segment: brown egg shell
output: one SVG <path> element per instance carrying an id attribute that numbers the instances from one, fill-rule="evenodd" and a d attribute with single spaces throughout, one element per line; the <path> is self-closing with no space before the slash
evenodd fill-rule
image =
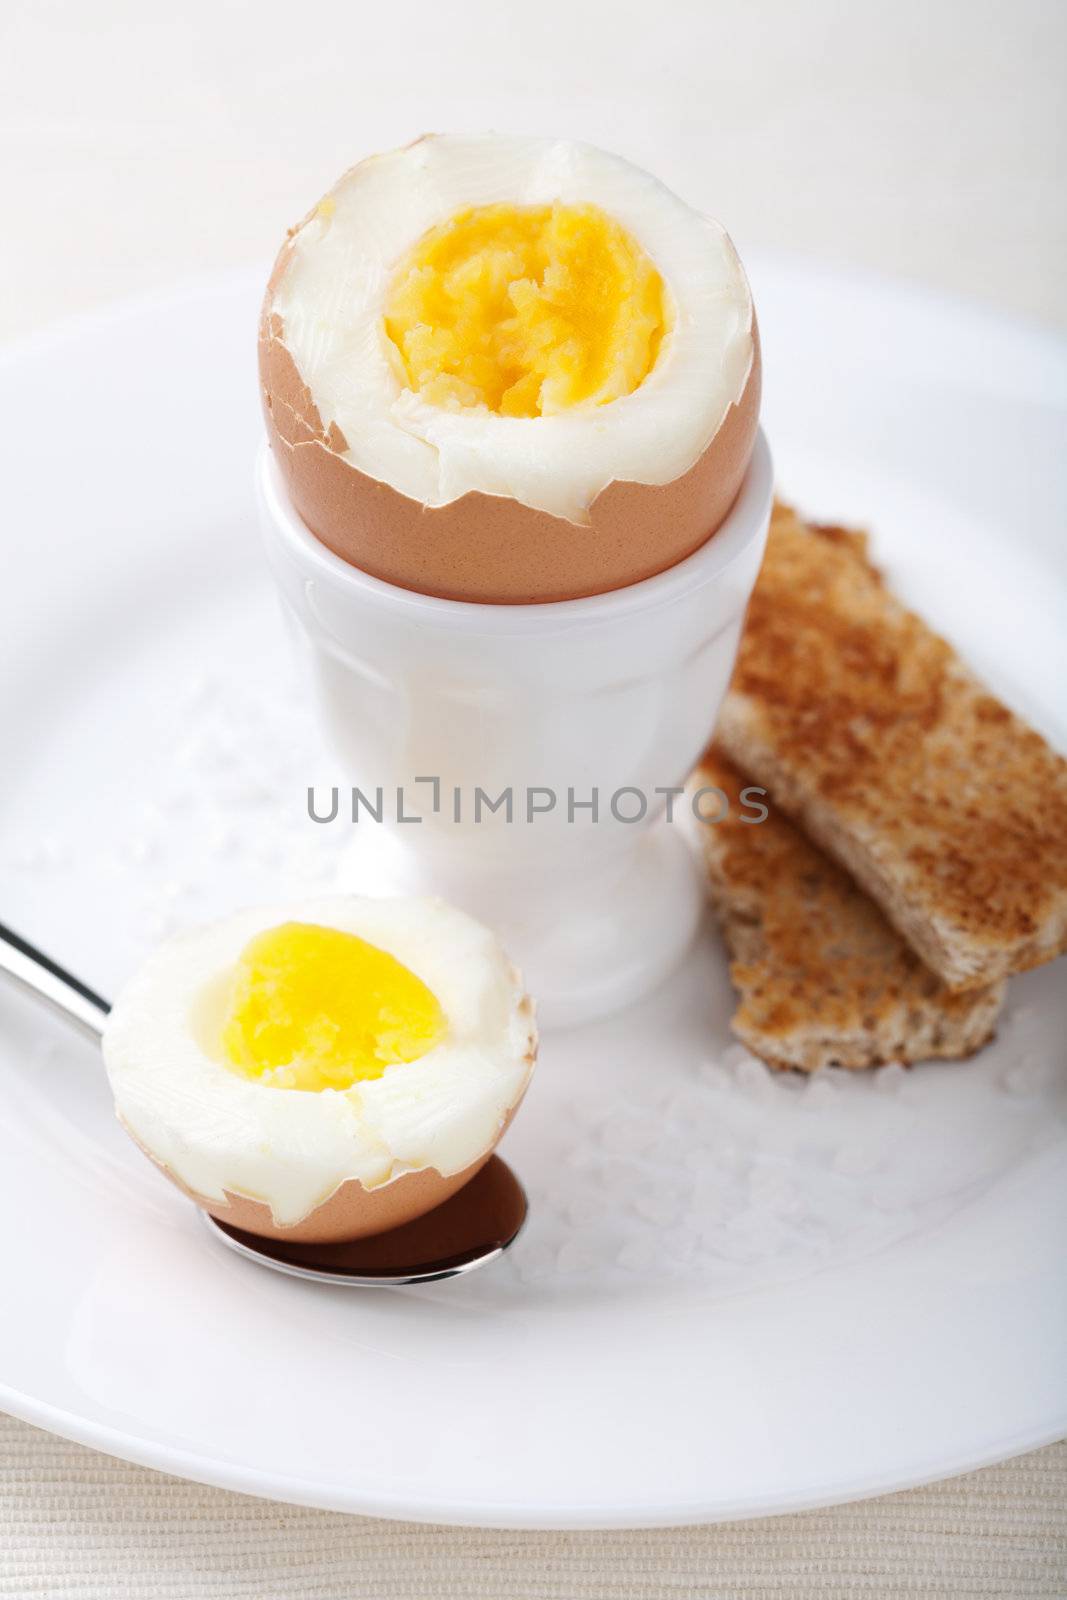
<path id="1" fill-rule="evenodd" d="M 619 480 L 608 485 L 593 501 L 588 524 L 579 525 L 504 497 L 473 491 L 446 505 L 430 508 L 352 466 L 343 457 L 349 445 L 335 423 L 328 430 L 286 344 L 282 319 L 273 309 L 274 292 L 288 265 L 291 237 L 278 255 L 266 292 L 259 328 L 259 369 L 267 432 L 295 508 L 313 534 L 339 557 L 373 576 L 400 587 L 441 598 L 497 604 L 524 604 L 567 600 L 623 588 L 669 568 L 693 553 L 719 528 L 737 496 L 749 462 L 758 425 L 761 388 L 761 357 L 757 323 L 753 314 L 753 359 L 743 392 L 693 466 L 672 482 L 656 485 Z"/>
<path id="2" fill-rule="evenodd" d="M 490 1145 L 468 1166 L 447 1176 L 432 1166 L 409 1171 L 375 1188 L 367 1189 L 356 1179 L 346 1179 L 304 1217 L 289 1226 L 277 1224 L 268 1203 L 227 1189 L 224 1200 L 210 1199 L 189 1188 L 171 1169 L 141 1143 L 124 1122 L 125 1130 L 154 1165 L 199 1208 L 228 1225 L 261 1237 L 300 1243 L 341 1243 L 380 1234 L 425 1215 L 452 1196 L 481 1170 L 505 1133 L 521 1101 L 522 1094 L 506 1115 Z"/>

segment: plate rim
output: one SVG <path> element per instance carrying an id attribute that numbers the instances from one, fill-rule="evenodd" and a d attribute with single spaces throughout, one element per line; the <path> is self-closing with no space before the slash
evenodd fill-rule
<path id="1" fill-rule="evenodd" d="M 502 1501 L 490 1511 L 467 1500 L 345 1492 L 329 1481 L 287 1476 L 156 1443 L 144 1436 L 92 1422 L 46 1402 L 37 1402 L 0 1382 L 1 1408 L 19 1420 L 130 1463 L 212 1487 L 312 1509 L 422 1524 L 536 1531 L 587 1531 L 709 1526 L 803 1512 L 858 1502 L 955 1478 L 1059 1442 L 1067 1435 L 1067 1413 L 1053 1426 L 1022 1430 L 1009 1444 L 993 1446 L 979 1458 L 948 1453 L 918 1473 L 875 1474 L 850 1486 L 828 1484 L 818 1492 L 756 1496 L 711 1506 L 699 1501 L 651 1514 L 636 1503 L 534 1510 Z"/>

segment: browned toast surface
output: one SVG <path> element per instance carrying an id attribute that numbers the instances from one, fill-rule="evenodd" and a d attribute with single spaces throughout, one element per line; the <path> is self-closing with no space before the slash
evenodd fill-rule
<path id="1" fill-rule="evenodd" d="M 991 1036 L 1004 995 L 1003 981 L 962 993 L 949 991 L 893 929 L 879 909 L 842 869 L 814 846 L 768 801 L 770 815 L 762 822 L 744 822 L 735 808 L 723 822 L 699 826 L 710 892 L 731 956 L 731 977 L 740 999 L 731 1027 L 748 1048 L 773 1065 L 811 1071 L 829 1064 L 862 1069 L 887 1062 L 970 1055 Z M 714 749 L 706 753 L 690 783 L 718 787 L 733 799 L 749 781 Z"/>
<path id="2" fill-rule="evenodd" d="M 806 833 L 850 872 L 929 965 L 952 987 L 979 986 L 1050 959 L 1067 948 L 1067 763 L 981 684 L 946 642 L 896 600 L 869 559 L 864 536 L 844 529 L 806 526 L 790 509 L 778 505 L 717 735 L 721 748 L 803 826 Z"/>

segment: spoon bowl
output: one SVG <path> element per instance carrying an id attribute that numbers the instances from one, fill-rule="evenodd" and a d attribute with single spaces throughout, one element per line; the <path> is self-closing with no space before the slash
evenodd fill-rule
<path id="1" fill-rule="evenodd" d="M 495 1154 L 464 1187 L 434 1210 L 385 1233 L 340 1243 L 293 1243 L 263 1237 L 238 1229 L 202 1212 L 203 1222 L 220 1243 L 247 1259 L 292 1277 L 353 1287 L 392 1287 L 437 1281 L 465 1274 L 497 1258 L 514 1242 L 525 1222 L 528 1204 L 522 1187 L 508 1165 Z"/>

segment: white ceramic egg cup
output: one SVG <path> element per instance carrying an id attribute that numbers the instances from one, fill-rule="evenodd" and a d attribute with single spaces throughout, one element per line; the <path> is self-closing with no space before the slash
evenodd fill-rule
<path id="1" fill-rule="evenodd" d="M 256 471 L 261 517 L 271 569 L 307 643 L 328 732 L 345 768 L 340 777 L 360 790 L 347 886 L 365 893 L 440 893 L 495 928 L 524 973 L 544 1026 L 569 1026 L 610 1012 L 648 993 L 682 959 L 699 921 L 702 890 L 683 822 L 687 804 L 679 789 L 706 743 L 732 670 L 743 618 L 764 550 L 773 490 L 771 456 L 761 433 L 740 496 L 715 536 L 685 561 L 638 584 L 582 600 L 515 606 L 457 602 L 414 593 L 373 578 L 334 555 L 312 535 L 293 507 L 272 454 L 264 446 Z M 335 828 L 352 821 L 351 790 L 343 787 Z"/>

